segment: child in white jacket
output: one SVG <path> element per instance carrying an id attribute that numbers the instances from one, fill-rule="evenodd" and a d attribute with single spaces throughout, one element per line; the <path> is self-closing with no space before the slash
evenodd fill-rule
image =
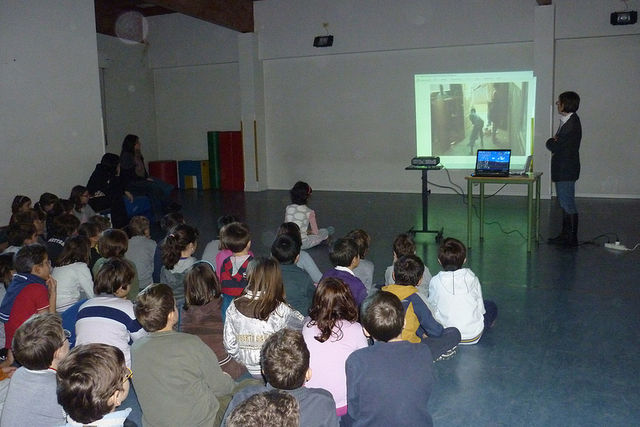
<path id="1" fill-rule="evenodd" d="M 428 301 L 433 310 L 434 318 L 445 327 L 455 327 L 459 329 L 461 336 L 460 344 L 467 345 L 478 343 L 484 331 L 492 326 L 497 316 L 497 307 L 495 303 L 483 300 L 481 285 L 478 278 L 470 269 L 461 267 L 466 261 L 466 248 L 462 242 L 453 238 L 446 238 L 439 247 L 438 260 L 444 269 L 430 280 Z"/>

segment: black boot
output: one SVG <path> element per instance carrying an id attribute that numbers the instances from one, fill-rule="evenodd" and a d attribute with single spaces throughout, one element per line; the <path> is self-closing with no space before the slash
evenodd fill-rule
<path id="1" fill-rule="evenodd" d="M 570 221 L 570 225 L 569 234 L 567 240 L 565 244 L 570 247 L 574 247 L 578 246 L 578 241 L 577 237 L 578 229 L 578 214 L 577 213 L 569 215 Z"/>
<path id="2" fill-rule="evenodd" d="M 563 208 L 562 213 L 562 227 L 561 231 L 559 235 L 553 238 L 548 238 L 548 243 L 553 244 L 566 244 L 569 239 L 570 230 L 571 224 L 571 215 L 567 214 Z"/>

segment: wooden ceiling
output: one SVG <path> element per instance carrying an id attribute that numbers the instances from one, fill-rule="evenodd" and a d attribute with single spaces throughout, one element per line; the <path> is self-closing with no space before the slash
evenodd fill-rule
<path id="1" fill-rule="evenodd" d="M 128 12 L 136 12 L 145 17 L 173 13 L 180 13 L 225 27 L 240 32 L 245 33 L 254 31 L 253 12 L 253 2 L 258 0 L 117 0 L 94 0 L 97 32 L 103 34 L 122 37 L 122 34 L 116 34 L 116 23 L 119 17 Z M 124 34 L 124 38 L 133 38 L 136 42 L 136 36 L 130 37 Z"/>

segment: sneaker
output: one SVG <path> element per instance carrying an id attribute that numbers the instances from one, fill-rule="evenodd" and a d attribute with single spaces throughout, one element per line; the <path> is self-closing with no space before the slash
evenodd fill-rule
<path id="1" fill-rule="evenodd" d="M 437 358 L 434 362 L 451 359 L 456 353 L 457 351 L 457 346 L 456 346 L 451 349 L 447 351 Z"/>

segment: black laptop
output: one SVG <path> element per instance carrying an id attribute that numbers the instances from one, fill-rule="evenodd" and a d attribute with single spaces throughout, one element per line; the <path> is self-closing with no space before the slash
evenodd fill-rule
<path id="1" fill-rule="evenodd" d="M 478 149 L 476 156 L 476 167 L 473 176 L 488 177 L 508 177 L 509 173 L 511 153 L 510 149 L 491 150 L 489 149 Z"/>

